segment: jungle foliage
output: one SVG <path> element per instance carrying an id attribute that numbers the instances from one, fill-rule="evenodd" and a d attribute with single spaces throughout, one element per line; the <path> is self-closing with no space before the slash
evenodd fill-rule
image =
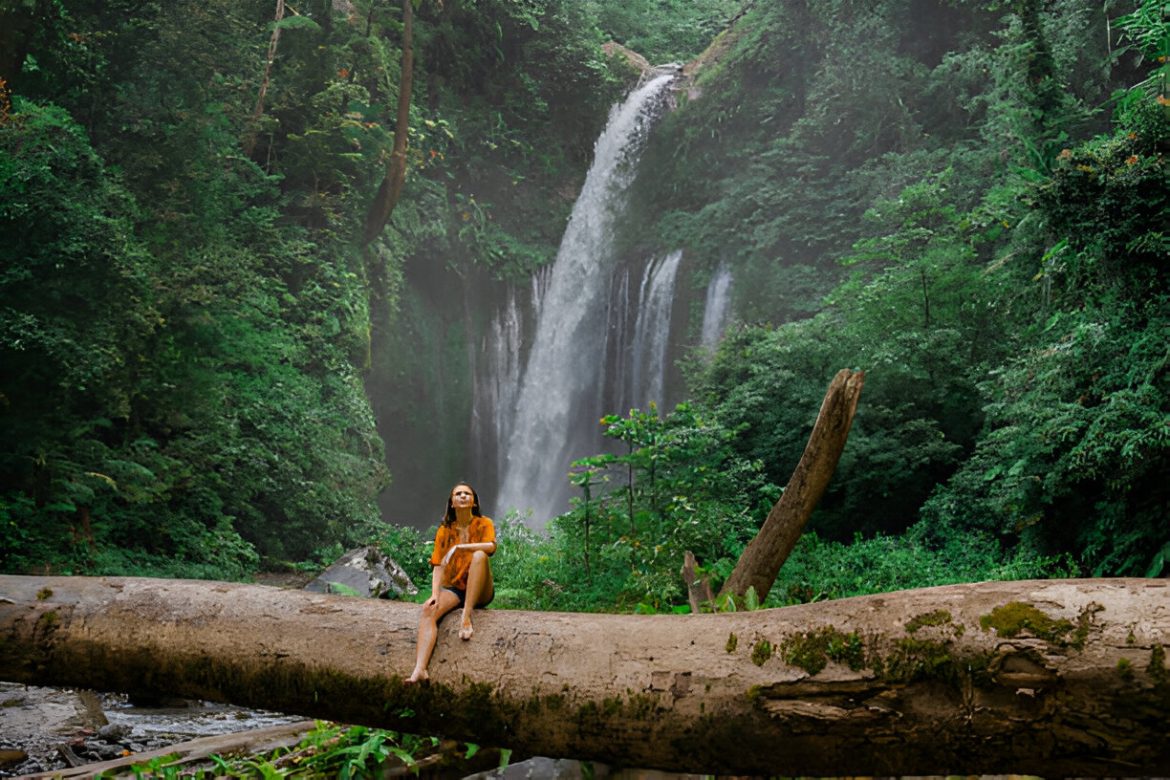
<path id="1" fill-rule="evenodd" d="M 0 569 L 244 577 L 261 565 L 312 557 L 315 551 L 371 538 L 380 522 L 375 499 L 390 477 L 365 387 L 390 369 L 369 354 L 368 256 L 391 283 L 385 306 L 394 311 L 408 257 L 446 257 L 448 265 L 502 277 L 526 272 L 550 258 L 570 203 L 555 193 L 580 176 L 597 130 L 626 73 L 612 70 L 600 50 L 602 34 L 590 9 L 570 1 L 415 3 L 416 84 L 411 109 L 408 181 L 404 198 L 387 229 L 363 256 L 359 225 L 378 185 L 391 146 L 402 42 L 401 6 L 381 0 L 312 0 L 295 8 L 266 0 L 173 4 L 144 0 L 34 0 L 0 4 L 0 234 L 0 545 Z"/>
<path id="2" fill-rule="evenodd" d="M 699 264 L 735 268 L 740 324 L 712 355 L 691 365 L 691 402 L 731 432 L 735 453 L 762 464 L 769 483 L 784 484 L 799 458 L 829 377 L 842 365 L 867 370 L 866 386 L 845 454 L 811 528 L 837 543 L 891 534 L 940 551 L 965 538 L 992 542 L 1008 555 L 1053 562 L 1089 576 L 1164 574 L 1170 541 L 1164 476 L 1170 463 L 1168 240 L 1170 18 L 1165 3 L 892 2 L 755 4 L 710 54 L 713 62 L 698 75 L 699 95 L 668 117 L 653 139 L 641 187 L 639 230 L 626 238 L 632 252 L 682 244 Z"/>
<path id="3" fill-rule="evenodd" d="M 757 4 L 704 55 L 694 90 L 656 131 L 641 165 L 624 249 L 641 257 L 681 246 L 700 268 L 733 267 L 739 324 L 712 355 L 696 354 L 687 364 L 691 400 L 672 411 L 635 410 L 601 420 L 617 454 L 582 459 L 570 477 L 581 498 L 544 541 L 509 523 L 498 567 L 503 603 L 540 608 L 686 610 L 678 568 L 688 548 L 716 583 L 728 574 L 800 457 L 829 379 L 842 365 L 867 370 L 866 385 L 848 445 L 827 495 L 766 603 L 777 604 L 974 579 L 1046 576 L 1163 575 L 1170 547 L 1165 486 L 1170 428 L 1166 233 L 1170 23 L 1163 4 L 891 2 Z"/>
<path id="4" fill-rule="evenodd" d="M 403 34 L 400 5 L 383 0 L 309 0 L 275 20 L 275 0 L 167 4 L 151 0 L 28 0 L 0 5 L 0 570 L 245 577 L 262 565 L 315 558 L 376 536 L 426 583 L 425 533 L 382 525 L 375 499 L 391 477 L 403 483 L 458 459 L 470 410 L 470 344 L 487 314 L 471 305 L 486 285 L 524 279 L 552 259 L 607 108 L 635 75 L 599 50 L 611 38 L 658 60 L 697 58 L 695 82 L 649 139 L 621 246 L 640 257 L 684 247 L 696 286 L 723 263 L 734 269 L 738 324 L 713 353 L 688 360 L 689 401 L 673 410 L 619 410 L 601 421 L 615 453 L 581 460 L 570 477 L 581 498 L 544 538 L 503 517 L 496 578 L 505 607 L 671 610 L 686 603 L 677 569 L 688 548 L 717 581 L 727 574 L 797 463 L 829 378 L 843 365 L 868 371 L 851 438 L 827 496 L 769 598 L 772 604 L 979 578 L 1075 574 L 1164 576 L 1170 547 L 1167 264 L 1170 20 L 1162 0 L 902 0 L 748 3 L 725 0 L 418 0 L 407 184 L 387 229 L 364 251 L 359 233 L 392 147 Z M 386 276 L 385 312 L 370 312 L 368 268 Z M 414 433 L 384 443 L 375 420 L 415 420 Z M 391 322 L 386 354 L 370 354 L 370 321 Z M 271 40 L 279 39 L 262 111 L 253 119 Z"/>

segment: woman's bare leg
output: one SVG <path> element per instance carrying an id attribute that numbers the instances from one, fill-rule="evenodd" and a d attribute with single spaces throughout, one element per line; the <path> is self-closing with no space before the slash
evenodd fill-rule
<path id="1" fill-rule="evenodd" d="M 484 551 L 474 551 L 468 574 L 466 595 L 462 615 L 462 622 L 459 634 L 461 639 L 468 640 L 472 637 L 474 630 L 471 619 L 471 612 L 477 606 L 490 600 L 494 593 L 494 586 L 488 556 Z"/>
<path id="2" fill-rule="evenodd" d="M 437 639 L 437 623 L 443 616 L 457 607 L 459 600 L 456 594 L 441 588 L 436 594 L 436 604 L 424 604 L 419 616 L 418 642 L 415 668 L 406 682 L 411 683 L 428 680 L 429 676 L 427 670 Z"/>

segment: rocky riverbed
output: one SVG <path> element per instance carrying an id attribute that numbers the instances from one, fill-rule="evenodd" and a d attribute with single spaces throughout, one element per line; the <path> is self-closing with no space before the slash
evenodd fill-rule
<path id="1" fill-rule="evenodd" d="M 219 704 L 185 700 L 131 702 L 123 695 L 38 687 L 0 681 L 0 778 L 39 774 L 142 753 L 197 738 L 234 733 L 294 722 L 301 718 Z M 417 592 L 402 568 L 373 547 L 351 550 L 317 577 L 301 571 L 257 575 L 258 584 L 294 589 L 305 587 L 327 593 L 333 583 L 340 583 L 363 597 Z"/>
<path id="2" fill-rule="evenodd" d="M 129 703 L 124 696 L 36 687 L 0 682 L 0 778 L 29 777 L 48 778 L 59 772 L 166 748 L 198 738 L 264 729 L 298 720 L 289 716 L 209 703 L 180 700 L 145 705 Z M 473 780 L 693 780 L 700 776 L 646 770 L 614 769 L 601 764 L 539 756 L 508 763 L 497 749 L 480 749 L 475 759 L 463 758 L 462 747 L 454 742 L 452 754 L 438 766 L 428 767 L 425 777 Z"/>
<path id="3" fill-rule="evenodd" d="M 0 682 L 0 778 L 48 773 L 86 764 L 130 756 L 202 737 L 246 731 L 296 721 L 296 717 L 218 704 L 184 700 L 149 702 L 131 702 L 123 695 L 37 687 Z"/>

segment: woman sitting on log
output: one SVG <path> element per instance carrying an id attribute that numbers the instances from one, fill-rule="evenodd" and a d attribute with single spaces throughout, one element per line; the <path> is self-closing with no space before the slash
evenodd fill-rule
<path id="1" fill-rule="evenodd" d="M 474 631 L 470 615 L 474 607 L 486 607 L 493 599 L 494 589 L 489 559 L 496 549 L 494 526 L 491 519 L 482 515 L 477 494 L 469 484 L 459 483 L 454 486 L 449 496 L 444 519 L 437 532 L 431 559 L 433 569 L 431 595 L 423 604 L 420 616 L 416 665 L 407 683 L 429 680 L 427 668 L 436 643 L 438 622 L 449 612 L 462 606 L 462 620 L 459 637 L 469 641 Z"/>

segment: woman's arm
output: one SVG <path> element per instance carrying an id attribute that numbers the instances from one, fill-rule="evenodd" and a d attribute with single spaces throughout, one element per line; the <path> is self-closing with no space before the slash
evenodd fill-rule
<path id="1" fill-rule="evenodd" d="M 458 550 L 462 550 L 470 552 L 483 551 L 489 555 L 493 554 L 496 550 L 497 546 L 495 542 L 491 542 L 463 543 L 452 546 L 445 555 L 440 566 L 444 565 L 449 562 L 454 553 Z"/>

